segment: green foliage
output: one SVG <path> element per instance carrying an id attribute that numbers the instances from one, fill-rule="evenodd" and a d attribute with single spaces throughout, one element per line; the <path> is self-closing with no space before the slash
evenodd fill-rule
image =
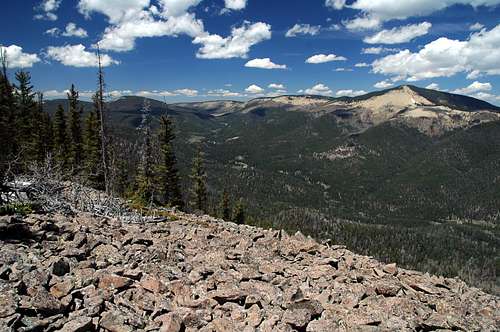
<path id="1" fill-rule="evenodd" d="M 145 102 L 143 109 L 144 115 L 142 125 L 143 138 L 142 151 L 140 151 L 141 157 L 141 161 L 136 179 L 136 184 L 135 199 L 146 204 L 151 204 L 155 202 L 156 175 L 154 171 L 155 167 L 155 163 L 153 153 L 153 145 L 151 129 L 151 120 L 149 104 Z"/>
<path id="2" fill-rule="evenodd" d="M 245 222 L 245 208 L 242 199 L 239 199 L 233 210 L 232 217 L 232 221 L 237 224 L 244 224 Z"/>
<path id="3" fill-rule="evenodd" d="M 272 227 L 293 233 L 298 230 L 319 240 L 328 240 L 335 244 L 343 244 L 356 253 L 373 256 L 381 261 L 390 262 L 396 262 L 403 267 L 450 277 L 458 276 L 465 281 L 491 292 L 500 294 L 500 285 L 497 280 L 500 271 L 498 267 L 500 242 L 500 230 L 496 227 L 481 226 L 470 223 L 433 223 L 420 220 L 405 220 L 405 223 L 390 221 L 385 221 L 366 223 L 330 218 L 313 210 L 301 209 L 291 209 L 282 212 L 272 218 Z M 259 222 L 255 224 L 262 226 Z"/>
<path id="4" fill-rule="evenodd" d="M 231 213 L 230 200 L 228 192 L 224 189 L 223 192 L 221 196 L 221 200 L 219 206 L 219 217 L 226 221 L 232 220 L 231 219 Z"/>
<path id="5" fill-rule="evenodd" d="M 27 164 L 35 159 L 36 153 L 36 137 L 34 134 L 38 131 L 35 129 L 38 123 L 36 114 L 37 110 L 36 96 L 31 83 L 31 77 L 30 73 L 20 69 L 15 75 L 17 82 L 14 86 L 15 108 L 15 114 L 14 119 L 16 123 L 16 138 L 18 145 L 22 150 L 22 155 L 25 169 Z"/>
<path id="6" fill-rule="evenodd" d="M 70 89 L 67 94 L 69 106 L 69 122 L 68 131 L 69 135 L 68 139 L 69 143 L 69 162 L 74 172 L 81 168 L 82 155 L 83 151 L 83 138 L 81 122 L 82 107 L 79 104 L 79 94 L 76 90 L 74 85 L 72 84 Z"/>
<path id="7" fill-rule="evenodd" d="M 14 214 L 23 215 L 27 215 L 33 213 L 33 212 L 36 208 L 34 204 L 28 203 L 11 203 L 13 204 L 8 204 L 0 205 L 0 216 L 11 215 L 16 215 Z"/>
<path id="8" fill-rule="evenodd" d="M 69 165 L 70 155 L 68 138 L 67 133 L 67 128 L 66 115 L 63 107 L 60 104 L 54 116 L 54 120 L 53 124 L 54 128 L 53 130 L 54 134 L 54 143 L 55 161 L 57 162 L 58 166 L 65 170 L 67 169 Z"/>
<path id="9" fill-rule="evenodd" d="M 178 171 L 176 167 L 177 162 L 172 143 L 175 138 L 172 121 L 168 116 L 160 116 L 160 122 L 159 137 L 161 160 L 157 167 L 157 172 L 159 181 L 159 192 L 163 204 L 170 206 L 178 206 L 181 210 L 184 206 L 180 187 L 180 183 Z"/>
<path id="10" fill-rule="evenodd" d="M 207 174 L 206 174 L 203 163 L 203 156 L 200 148 L 198 151 L 193 161 L 192 168 L 192 172 L 190 177 L 191 181 L 191 188 L 190 205 L 192 209 L 201 211 L 205 213 L 209 212 L 207 204 L 208 198 L 206 183 Z"/>
<path id="11" fill-rule="evenodd" d="M 101 160 L 102 156 L 101 147 L 99 113 L 97 97 L 94 95 L 94 107 L 87 115 L 85 119 L 84 138 L 83 150 L 85 158 L 84 163 L 84 175 L 92 187 L 99 189 L 104 189 L 104 177 Z"/>
<path id="12" fill-rule="evenodd" d="M 7 74 L 6 62 L 7 62 L 5 50 L 0 47 L 0 64 L 2 65 L 2 69 L 0 73 L 0 153 L 0 186 L 2 185 L 8 165 L 9 161 L 14 154 L 16 150 L 15 130 L 11 124 L 15 122 L 14 117 L 14 96 L 12 87 L 8 79 Z"/>

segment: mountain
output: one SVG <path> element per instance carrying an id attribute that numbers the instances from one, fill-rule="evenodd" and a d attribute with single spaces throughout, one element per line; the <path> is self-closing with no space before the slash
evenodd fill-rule
<path id="1" fill-rule="evenodd" d="M 319 238 L 345 244 L 357 252 L 397 262 L 407 267 L 450 276 L 459 276 L 480 287 L 500 293 L 500 184 L 500 108 L 477 99 L 409 86 L 402 86 L 357 97 L 287 96 L 259 98 L 245 102 L 224 101 L 168 104 L 150 100 L 155 126 L 159 115 L 167 113 L 175 120 L 177 137 L 175 145 L 185 193 L 188 187 L 190 163 L 198 146 L 202 147 L 205 156 L 210 196 L 214 206 L 224 188 L 235 199 L 244 198 L 248 215 L 256 224 L 306 232 Z M 135 142 L 140 133 L 135 129 L 141 122 L 141 109 L 144 99 L 137 97 L 124 97 L 108 104 L 110 118 L 120 134 Z M 46 109 L 54 109 L 59 101 L 47 101 Z M 133 178 L 136 165 L 132 163 L 129 176 Z"/>
<path id="2" fill-rule="evenodd" d="M 296 95 L 252 99 L 248 102 L 228 101 L 214 101 L 187 103 L 167 104 L 153 99 L 149 99 L 152 115 L 157 116 L 167 113 L 175 115 L 191 114 L 203 118 L 221 117 L 234 114 L 251 114 L 264 116 L 266 112 L 280 110 L 310 113 L 319 117 L 330 114 L 334 115 L 340 123 L 354 132 L 364 131 L 369 128 L 389 122 L 397 122 L 416 129 L 430 136 L 436 136 L 457 128 L 467 128 L 481 123 L 495 121 L 500 118 L 500 108 L 483 101 L 470 97 L 405 85 L 390 89 L 372 93 L 357 97 L 348 97 L 334 98 L 318 96 Z M 138 111 L 143 107 L 145 97 L 127 96 L 107 103 L 113 122 L 134 127 L 140 122 L 140 115 Z M 52 100 L 46 102 L 46 106 L 49 111 L 54 111 L 58 104 L 65 106 L 66 100 Z M 82 102 L 86 111 L 91 110 L 91 103 Z"/>

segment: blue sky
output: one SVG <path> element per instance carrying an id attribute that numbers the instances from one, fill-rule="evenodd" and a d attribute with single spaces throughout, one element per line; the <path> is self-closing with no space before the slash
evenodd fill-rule
<path id="1" fill-rule="evenodd" d="M 11 72 L 22 67 L 30 71 L 37 90 L 44 91 L 47 98 L 64 97 L 64 91 L 73 83 L 81 90 L 83 97 L 90 95 L 96 84 L 95 46 L 98 42 L 102 50 L 108 91 L 114 97 L 130 94 L 144 95 L 173 102 L 215 99 L 246 99 L 266 95 L 306 93 L 336 96 L 353 95 L 403 84 L 411 84 L 471 95 L 500 105 L 500 0 L 266 0 L 45 0 L 41 1 L 10 1 L 3 4 L 3 19 L 0 23 L 0 42 L 6 50 Z"/>

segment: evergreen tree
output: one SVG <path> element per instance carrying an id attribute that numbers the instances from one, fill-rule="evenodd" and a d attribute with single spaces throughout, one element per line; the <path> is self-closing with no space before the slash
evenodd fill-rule
<path id="1" fill-rule="evenodd" d="M 151 121 L 150 106 L 149 102 L 145 99 L 143 110 L 143 119 L 140 127 L 143 132 L 144 142 L 143 140 L 141 161 L 136 179 L 136 190 L 135 195 L 138 200 L 144 204 L 148 204 L 154 202 L 155 186 L 154 162 L 151 129 Z"/>
<path id="2" fill-rule="evenodd" d="M 16 124 L 16 139 L 19 147 L 23 147 L 23 152 L 22 156 L 25 164 L 37 158 L 33 155 L 36 144 L 33 138 L 34 127 L 37 121 L 36 116 L 37 105 L 31 82 L 31 73 L 21 70 L 14 74 L 18 83 L 14 87 L 15 94 Z"/>
<path id="3" fill-rule="evenodd" d="M 81 115 L 83 111 L 79 103 L 79 94 L 76 90 L 74 85 L 72 84 L 70 89 L 67 94 L 69 105 L 69 138 L 70 158 L 70 162 L 71 166 L 76 173 L 79 168 L 81 164 L 82 158 L 82 153 L 83 143 L 81 123 Z"/>
<path id="4" fill-rule="evenodd" d="M 92 186 L 98 189 L 104 189 L 104 177 L 101 160 L 102 155 L 101 148 L 102 147 L 101 142 L 98 98 L 98 97 L 97 94 L 93 97 L 94 104 L 94 108 L 87 116 L 85 120 L 84 146 L 83 148 L 85 156 L 84 167 L 86 177 Z"/>
<path id="5" fill-rule="evenodd" d="M 201 149 L 199 149 L 193 161 L 192 172 L 191 176 L 190 176 L 192 184 L 191 193 L 191 199 L 190 204 L 193 209 L 201 211 L 207 214 L 207 200 L 206 175 L 203 164 L 203 159 Z"/>
<path id="6" fill-rule="evenodd" d="M 42 93 L 37 93 L 38 96 L 37 107 L 36 111 L 32 114 L 33 120 L 33 124 L 31 132 L 31 139 L 28 148 L 32 162 L 43 163 L 52 150 L 52 123 L 49 114 L 44 111 L 43 105 L 44 105 Z"/>
<path id="7" fill-rule="evenodd" d="M 172 143 L 175 138 L 175 135 L 173 131 L 173 125 L 171 119 L 165 115 L 160 118 L 159 140 L 160 144 L 161 161 L 157 169 L 159 180 L 160 193 L 163 199 L 163 203 L 169 206 L 176 206 L 182 209 L 184 205 L 180 188 L 178 171 L 176 167 L 177 162 Z"/>
<path id="8" fill-rule="evenodd" d="M 41 149 L 42 153 L 40 154 L 44 157 L 40 161 L 44 161 L 47 156 L 52 154 L 53 150 L 53 126 L 52 121 L 50 115 L 46 112 L 42 112 L 40 121 L 41 125 Z"/>
<path id="9" fill-rule="evenodd" d="M 54 118 L 54 145 L 55 159 L 58 165 L 64 170 L 66 170 L 69 164 L 69 152 L 67 132 L 66 116 L 63 106 L 59 105 Z"/>
<path id="10" fill-rule="evenodd" d="M 2 184 L 9 161 L 16 150 L 15 134 L 14 101 L 14 96 L 12 87 L 8 79 L 7 72 L 7 62 L 6 51 L 0 44 L 0 62 L 1 66 L 0 79 L 0 153 L 0 187 Z"/>
<path id="11" fill-rule="evenodd" d="M 94 95 L 94 107 L 87 116 L 85 120 L 84 150 L 85 156 L 84 168 L 85 170 L 85 175 L 91 186 L 97 189 L 104 189 L 104 175 L 102 170 L 101 155 L 102 157 L 101 148 L 101 140 L 99 120 L 99 110 L 97 104 L 97 99 Z"/>
<path id="12" fill-rule="evenodd" d="M 226 190 L 224 190 L 221 197 L 221 200 L 219 208 L 219 217 L 228 222 L 231 218 L 231 214 L 230 203 L 229 195 Z"/>
<path id="13" fill-rule="evenodd" d="M 245 220 L 245 210 L 244 205 L 242 199 L 240 199 L 237 203 L 233 211 L 232 221 L 237 224 L 244 224 Z"/>

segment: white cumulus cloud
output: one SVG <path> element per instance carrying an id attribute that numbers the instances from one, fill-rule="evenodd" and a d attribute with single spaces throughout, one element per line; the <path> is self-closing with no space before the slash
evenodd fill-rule
<path id="1" fill-rule="evenodd" d="M 174 90 L 174 93 L 177 94 L 186 96 L 190 97 L 194 97 L 198 95 L 198 90 L 185 88 L 184 89 L 180 89 Z"/>
<path id="2" fill-rule="evenodd" d="M 330 7 L 337 10 L 341 10 L 346 4 L 346 0 L 325 0 L 325 6 Z"/>
<path id="3" fill-rule="evenodd" d="M 244 90 L 248 93 L 255 94 L 260 94 L 264 92 L 264 89 L 259 86 L 255 84 L 253 84 L 249 86 Z"/>
<path id="4" fill-rule="evenodd" d="M 485 6 L 492 7 L 500 4 L 500 0 L 414 0 L 410 1 L 392 0 L 356 0 L 348 7 L 359 11 L 359 15 L 355 18 L 345 23 L 346 27 L 353 29 L 370 28 L 378 28 L 383 22 L 393 20 L 403 20 L 412 17 L 424 16 L 457 4 L 470 5 L 474 7 Z"/>
<path id="5" fill-rule="evenodd" d="M 475 23 L 469 26 L 469 30 L 474 31 L 478 31 L 482 29 L 483 27 L 484 29 L 484 25 L 478 22 Z"/>
<path id="6" fill-rule="evenodd" d="M 345 20 L 342 22 L 347 29 L 353 31 L 371 30 L 378 29 L 381 25 L 381 21 L 375 18 L 368 16 L 361 16 L 350 20 Z"/>
<path id="7" fill-rule="evenodd" d="M 35 10 L 39 12 L 39 13 L 34 16 L 35 19 L 40 20 L 56 21 L 59 17 L 53 11 L 57 11 L 62 1 L 63 0 L 43 0 L 39 5 L 35 7 Z"/>
<path id="8" fill-rule="evenodd" d="M 86 38 L 88 35 L 87 31 L 82 28 L 78 27 L 77 27 L 75 23 L 70 22 L 66 25 L 64 32 L 63 30 L 62 33 L 60 29 L 56 27 L 46 30 L 45 33 L 55 37 L 61 36 L 70 37 Z"/>
<path id="9" fill-rule="evenodd" d="M 247 0 L 225 0 L 225 8 L 231 10 L 241 10 L 245 8 L 247 4 Z"/>
<path id="10" fill-rule="evenodd" d="M 435 83 L 432 83 L 428 85 L 427 84 L 426 89 L 439 90 L 440 90 L 440 88 L 439 84 Z"/>
<path id="11" fill-rule="evenodd" d="M 197 58 L 208 59 L 218 59 L 241 58 L 246 58 L 251 47 L 252 46 L 263 41 L 271 38 L 271 25 L 261 22 L 259 22 L 252 24 L 245 22 L 242 26 L 232 29 L 231 36 L 224 38 L 216 34 L 208 34 L 196 37 L 193 41 L 193 43 L 202 45 L 197 54 Z"/>
<path id="12" fill-rule="evenodd" d="M 367 92 L 363 90 L 357 90 L 347 89 L 345 90 L 339 90 L 336 92 L 336 96 L 339 97 L 345 96 L 354 97 L 366 94 Z"/>
<path id="13" fill-rule="evenodd" d="M 492 90 L 492 86 L 490 82 L 483 83 L 476 81 L 475 81 L 468 86 L 464 88 L 457 89 L 452 91 L 453 93 L 470 95 L 473 94 L 480 92 L 490 91 Z"/>
<path id="14" fill-rule="evenodd" d="M 360 68 L 369 67 L 369 64 L 362 62 L 364 63 L 357 63 L 356 62 L 355 67 Z"/>
<path id="15" fill-rule="evenodd" d="M 5 55 L 7 62 L 7 68 L 30 68 L 36 63 L 41 61 L 37 54 L 24 53 L 22 47 L 15 45 L 11 45 L 7 47 L 0 45 L 0 49 L 1 53 Z"/>
<path id="16" fill-rule="evenodd" d="M 295 37 L 298 35 L 312 35 L 312 36 L 316 35 L 320 32 L 321 28 L 321 25 L 313 26 L 309 24 L 296 24 L 286 32 L 285 36 L 288 37 Z"/>
<path id="17" fill-rule="evenodd" d="M 98 59 L 96 54 L 92 52 L 87 51 L 84 45 L 79 44 L 77 45 L 68 45 L 59 47 L 49 46 L 47 49 L 47 58 L 53 60 L 57 61 L 61 63 L 66 66 L 81 67 L 98 67 Z M 101 55 L 101 62 L 103 67 L 109 66 L 115 64 L 119 64 L 119 62 L 113 59 L 109 55 L 103 54 L 105 55 Z"/>
<path id="18" fill-rule="evenodd" d="M 88 35 L 87 31 L 80 27 L 77 27 L 75 23 L 69 22 L 65 28 L 65 30 L 62 34 L 63 36 L 70 37 L 76 37 L 83 38 L 88 37 Z"/>
<path id="19" fill-rule="evenodd" d="M 285 69 L 288 67 L 285 65 L 281 65 L 273 63 L 270 58 L 258 58 L 248 61 L 245 65 L 245 67 L 253 68 L 268 69 Z"/>
<path id="20" fill-rule="evenodd" d="M 240 97 L 242 96 L 241 93 L 232 91 L 225 89 L 216 89 L 214 90 L 209 90 L 207 94 L 212 97 Z"/>
<path id="21" fill-rule="evenodd" d="M 270 89 L 281 90 L 286 90 L 286 87 L 282 84 L 274 83 L 272 83 L 268 85 L 269 90 Z"/>
<path id="22" fill-rule="evenodd" d="M 331 96 L 333 93 L 333 91 L 327 86 L 321 83 L 319 83 L 314 86 L 310 88 L 305 90 L 304 92 L 309 95 L 316 95 Z"/>
<path id="23" fill-rule="evenodd" d="M 373 72 L 381 74 L 399 77 L 412 81 L 438 77 L 450 77 L 458 73 L 465 72 L 470 73 L 474 72 L 476 78 L 480 74 L 491 75 L 500 75 L 500 25 L 497 26 L 489 31 L 483 29 L 479 32 L 473 33 L 468 40 L 463 41 L 450 39 L 443 37 L 436 40 L 426 45 L 418 52 L 414 53 L 407 49 L 391 55 L 384 57 L 373 62 Z"/>
<path id="24" fill-rule="evenodd" d="M 79 12 L 88 17 L 93 13 L 100 13 L 106 15 L 109 19 L 110 23 L 115 24 L 133 19 L 139 15 L 150 4 L 150 0 L 79 0 L 78 5 Z"/>
<path id="25" fill-rule="evenodd" d="M 375 85 L 374 83 L 374 87 L 378 89 L 386 89 L 393 86 L 393 83 L 390 82 L 386 80 L 378 82 Z"/>
<path id="26" fill-rule="evenodd" d="M 170 36 L 175 37 L 182 34 L 187 35 L 191 37 L 195 37 L 204 33 L 204 29 L 203 22 L 195 18 L 194 14 L 186 13 L 180 16 L 175 16 L 171 17 L 166 20 L 157 20 L 148 13 L 144 12 L 140 15 L 132 20 L 124 22 L 118 25 L 106 28 L 102 39 L 99 43 L 100 47 L 105 50 L 110 50 L 120 52 L 133 50 L 135 46 L 135 42 L 137 38 Z"/>
<path id="27" fill-rule="evenodd" d="M 372 36 L 364 38 L 364 42 L 370 44 L 394 44 L 405 43 L 410 41 L 420 36 L 426 35 L 429 31 L 432 26 L 432 24 L 428 22 L 423 22 L 419 24 L 412 24 L 404 26 L 398 27 L 388 30 L 383 30 L 379 32 Z"/>
<path id="28" fill-rule="evenodd" d="M 373 54 L 377 55 L 383 53 L 392 52 L 396 52 L 400 50 L 398 49 L 391 48 L 377 47 L 369 47 L 367 48 L 363 48 L 361 53 L 364 54 Z"/>
<path id="29" fill-rule="evenodd" d="M 345 61 L 348 59 L 342 56 L 338 56 L 334 54 L 327 54 L 329 55 L 323 54 L 318 54 L 312 56 L 308 58 L 305 62 L 311 64 L 318 64 L 330 62 L 335 61 Z"/>

